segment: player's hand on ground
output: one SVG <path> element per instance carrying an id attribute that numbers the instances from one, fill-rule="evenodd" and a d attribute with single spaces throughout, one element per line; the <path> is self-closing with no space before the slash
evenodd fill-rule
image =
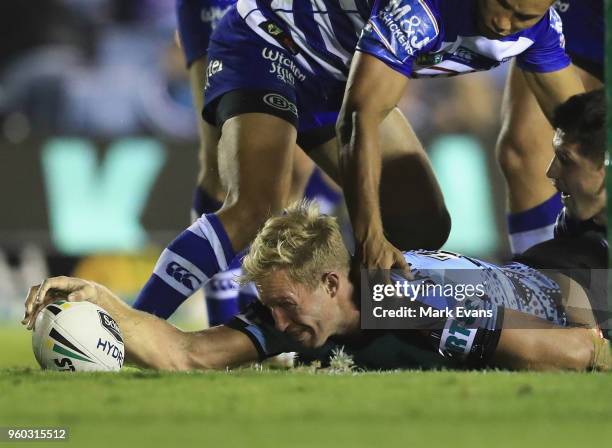
<path id="1" fill-rule="evenodd" d="M 38 314 L 43 308 L 49 304 L 59 300 L 64 300 L 73 302 L 94 299 L 98 293 L 95 283 L 72 277 L 61 276 L 46 279 L 42 284 L 31 287 L 25 302 L 25 313 L 21 323 L 31 330 L 34 326 L 34 323 Z"/>
<path id="2" fill-rule="evenodd" d="M 382 281 L 386 283 L 391 283 L 390 273 L 392 269 L 402 271 L 403 276 L 407 278 L 412 278 L 409 265 L 405 260 L 402 252 L 391 244 L 383 235 L 375 237 L 370 237 L 357 247 L 356 257 L 355 261 L 360 267 L 368 270 L 369 274 L 373 274 Z"/>

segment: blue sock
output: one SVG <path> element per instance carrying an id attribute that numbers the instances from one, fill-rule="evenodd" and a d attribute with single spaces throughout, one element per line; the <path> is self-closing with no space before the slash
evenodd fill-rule
<path id="1" fill-rule="evenodd" d="M 204 294 L 208 317 L 209 326 L 215 326 L 227 323 L 233 317 L 239 312 L 239 291 L 240 287 L 236 280 L 241 273 L 241 269 L 230 269 L 216 274 L 204 288 Z"/>
<path id="2" fill-rule="evenodd" d="M 166 319 L 190 296 L 198 289 L 207 283 L 216 274 L 227 269 L 230 262 L 234 259 L 235 255 L 228 237 L 221 222 L 215 214 L 203 215 L 186 230 L 181 233 L 162 253 L 155 267 L 153 274 L 140 292 L 133 307 Z"/>
<path id="3" fill-rule="evenodd" d="M 201 187 L 197 186 L 194 191 L 192 207 L 192 211 L 194 216 L 198 217 L 204 214 L 208 214 L 213 213 L 217 211 L 222 207 L 222 203 L 213 198 Z"/>
<path id="4" fill-rule="evenodd" d="M 204 288 L 205 299 L 208 316 L 209 326 L 214 326 L 224 324 L 233 318 L 240 311 L 239 295 L 240 287 L 237 281 L 237 277 L 241 275 L 241 263 L 246 251 L 242 252 L 232 260 L 227 270 L 216 274 Z"/>
<path id="5" fill-rule="evenodd" d="M 322 213 L 330 213 L 342 199 L 342 194 L 335 190 L 325 181 L 319 168 L 315 168 L 305 188 L 304 197 L 310 199 L 316 200 L 319 204 Z"/>
<path id="6" fill-rule="evenodd" d="M 520 254 L 529 248 L 539 243 L 553 238 L 553 233 L 554 227 L 557 217 L 563 208 L 560 193 L 556 193 L 550 198 L 541 204 L 531 209 L 518 213 L 508 215 L 508 225 L 511 250 L 514 255 Z"/>

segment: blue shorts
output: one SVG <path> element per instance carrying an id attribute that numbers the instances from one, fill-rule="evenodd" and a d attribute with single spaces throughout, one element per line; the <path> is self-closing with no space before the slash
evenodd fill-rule
<path id="1" fill-rule="evenodd" d="M 345 81 L 340 81 L 321 71 L 315 74 L 300 63 L 296 56 L 300 51 L 289 36 L 269 22 L 273 29 L 272 33 L 279 42 L 276 46 L 266 41 L 251 30 L 233 7 L 226 14 L 212 35 L 208 54 L 209 60 L 205 90 L 205 102 L 203 115 L 206 121 L 218 126 L 231 117 L 245 113 L 259 112 L 274 115 L 284 119 L 294 125 L 298 132 L 298 144 L 308 150 L 328 141 L 335 137 L 335 125 L 344 94 Z"/>
<path id="2" fill-rule="evenodd" d="M 604 19 L 603 0 L 563 0 L 556 3 L 555 7 L 563 21 L 563 30 L 566 41 L 566 52 L 571 57 L 572 62 L 603 81 L 604 49 L 604 32 L 605 28 Z"/>

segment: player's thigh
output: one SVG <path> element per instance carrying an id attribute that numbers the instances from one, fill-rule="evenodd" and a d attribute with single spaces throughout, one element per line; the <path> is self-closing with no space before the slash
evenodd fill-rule
<path id="1" fill-rule="evenodd" d="M 380 187 L 380 200 L 383 225 L 387 236 L 392 243 L 404 250 L 420 248 L 438 249 L 445 242 L 450 231 L 450 217 L 446 209 L 442 193 L 429 160 L 424 150 L 409 124 L 399 109 L 394 109 L 381 124 L 379 130 L 382 163 Z M 338 146 L 335 138 L 309 152 L 314 161 L 335 181 L 340 185 Z"/>
<path id="2" fill-rule="evenodd" d="M 198 179 L 198 184 L 205 188 L 209 193 L 217 195 L 221 193 L 222 188 L 220 182 L 218 171 L 217 152 L 217 147 L 220 136 L 220 130 L 216 127 L 211 125 L 202 119 L 202 112 L 204 104 L 204 97 L 205 75 L 207 63 L 207 56 L 194 60 L 189 68 L 189 75 L 196 121 L 198 129 L 199 141 L 199 153 L 200 167 Z"/>
<path id="3" fill-rule="evenodd" d="M 244 206 L 257 205 L 263 202 L 267 208 L 273 210 L 283 206 L 287 200 L 292 173 L 293 155 L 295 150 L 296 130 L 293 125 L 279 117 L 263 113 L 245 113 L 231 118 L 224 122 L 219 143 L 219 165 L 220 173 L 227 187 L 229 205 L 238 202 L 245 202 Z"/>
<path id="4" fill-rule="evenodd" d="M 386 232 L 390 240 L 404 250 L 420 248 L 438 249 L 446 240 L 450 231 L 450 218 L 446 208 L 443 195 L 429 159 L 420 142 L 408 122 L 399 109 L 395 108 L 385 119 L 379 128 L 382 165 L 380 183 L 380 205 Z"/>
<path id="5" fill-rule="evenodd" d="M 383 208 L 387 205 L 390 210 L 401 214 L 411 208 L 439 210 L 444 209 L 444 200 L 442 192 L 429 159 L 424 149 L 409 123 L 399 109 L 395 108 L 385 119 L 380 126 L 380 144 L 382 161 L 381 184 L 381 199 Z M 407 196 L 409 195 L 411 207 L 396 207 L 400 200 L 404 205 Z"/>
<path id="6" fill-rule="evenodd" d="M 315 165 L 311 158 L 296 144 L 294 151 L 294 154 L 292 166 L 292 175 L 289 196 L 289 203 L 300 200 L 304 195 L 305 190 L 309 180 L 315 168 Z"/>

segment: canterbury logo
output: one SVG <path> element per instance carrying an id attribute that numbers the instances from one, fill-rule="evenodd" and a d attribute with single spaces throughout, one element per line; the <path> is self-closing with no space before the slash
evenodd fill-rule
<path id="1" fill-rule="evenodd" d="M 193 291 L 202 284 L 201 282 L 196 276 L 176 262 L 170 262 L 166 268 L 166 273 L 172 277 L 177 281 L 187 288 Z"/>

